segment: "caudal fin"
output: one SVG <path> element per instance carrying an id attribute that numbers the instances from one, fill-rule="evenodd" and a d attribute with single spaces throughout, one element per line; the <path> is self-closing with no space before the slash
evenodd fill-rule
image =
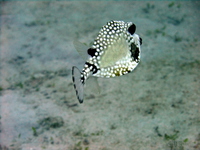
<path id="1" fill-rule="evenodd" d="M 83 90 L 84 86 L 84 85 L 81 80 L 81 73 L 80 71 L 77 67 L 73 66 L 72 69 L 72 78 L 74 85 L 74 86 L 76 93 L 78 99 L 80 103 L 83 103 L 84 95 L 84 88 Z"/>

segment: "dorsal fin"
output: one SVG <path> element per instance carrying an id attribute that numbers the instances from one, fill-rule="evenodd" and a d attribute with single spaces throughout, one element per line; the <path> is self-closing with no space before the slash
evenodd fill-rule
<path id="1" fill-rule="evenodd" d="M 73 41 L 74 46 L 77 51 L 81 57 L 85 60 L 89 59 L 88 58 L 88 54 L 87 51 L 89 47 L 90 46 L 88 46 L 84 43 L 82 43 L 78 41 Z"/>

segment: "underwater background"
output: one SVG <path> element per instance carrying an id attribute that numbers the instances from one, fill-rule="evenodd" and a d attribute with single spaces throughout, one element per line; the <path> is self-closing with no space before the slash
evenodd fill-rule
<path id="1" fill-rule="evenodd" d="M 43 1 L 5 1 L 0 3 L 0 88 L 0 149 L 5 150 L 131 150 L 199 150 L 200 146 L 200 19 L 200 1 L 195 1 L 133 1 L 114 1 L 110 2 L 100 1 L 91 2 L 73 1 Z M 112 20 L 121 20 L 127 22 L 133 22 L 136 26 L 136 32 L 143 40 L 141 62 L 133 72 L 123 76 L 109 79 L 99 78 L 100 92 L 96 91 L 93 82 L 88 80 L 85 89 L 85 99 L 83 104 L 79 104 L 72 83 L 71 70 L 72 66 L 78 66 L 81 70 L 85 61 L 78 54 L 73 45 L 73 41 L 80 41 L 89 45 L 94 39 L 103 25 Z"/>

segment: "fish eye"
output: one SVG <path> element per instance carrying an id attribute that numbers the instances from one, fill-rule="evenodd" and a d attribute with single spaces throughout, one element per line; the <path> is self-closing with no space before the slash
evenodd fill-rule
<path id="1" fill-rule="evenodd" d="M 94 56 L 95 56 L 96 49 L 92 48 L 89 48 L 87 51 L 88 54 L 93 57 Z"/>
<path id="2" fill-rule="evenodd" d="M 132 24 L 128 29 L 128 31 L 132 36 L 135 32 L 136 28 L 135 24 Z"/>

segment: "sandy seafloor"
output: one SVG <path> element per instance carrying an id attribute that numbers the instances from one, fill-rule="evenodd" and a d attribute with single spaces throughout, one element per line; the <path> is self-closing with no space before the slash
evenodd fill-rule
<path id="1" fill-rule="evenodd" d="M 1 30 L 0 43 L 0 144 L 0 149 L 5 150 L 129 150 L 200 150 L 200 8 L 200 2 L 174 2 L 170 1 L 156 2 L 150 2 L 146 1 L 140 2 L 83 2 L 79 1 L 73 2 L 67 2 L 63 1 L 51 2 L 31 1 L 33 2 L 20 1 L 16 2 L 1 2 L 0 23 Z M 127 75 L 110 79 L 98 78 L 101 92 L 99 94 L 90 80 L 86 85 L 84 103 L 80 105 L 76 97 L 71 78 L 71 67 L 75 65 L 81 68 L 85 61 L 79 56 L 73 45 L 74 39 L 88 44 L 93 41 L 102 26 L 111 20 L 133 21 L 137 26 L 136 33 L 143 38 L 141 62 L 133 72 Z"/>

